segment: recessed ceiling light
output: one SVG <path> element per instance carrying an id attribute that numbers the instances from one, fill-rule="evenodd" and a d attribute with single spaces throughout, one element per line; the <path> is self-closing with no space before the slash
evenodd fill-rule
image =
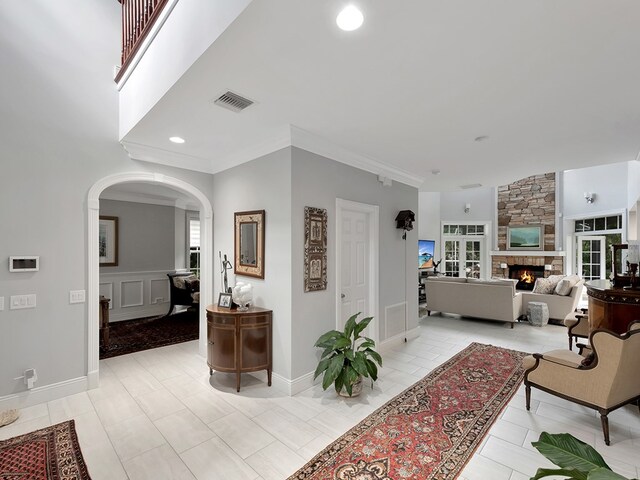
<path id="1" fill-rule="evenodd" d="M 352 5 L 348 5 L 339 13 L 336 19 L 336 22 L 339 28 L 345 31 L 352 31 L 358 29 L 363 23 L 364 18 L 362 13 L 359 9 Z"/>
<path id="2" fill-rule="evenodd" d="M 181 144 L 185 143 L 185 140 L 183 138 L 176 136 L 174 136 L 169 138 L 170 141 L 177 144 Z"/>

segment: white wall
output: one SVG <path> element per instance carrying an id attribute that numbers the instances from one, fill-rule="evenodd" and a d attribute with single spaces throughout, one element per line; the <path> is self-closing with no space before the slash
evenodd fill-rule
<path id="1" fill-rule="evenodd" d="M 220 290 L 218 250 L 226 254 L 233 265 L 234 251 L 234 212 L 254 210 L 265 210 L 265 279 L 229 274 L 229 285 L 233 286 L 237 280 L 253 284 L 254 305 L 273 310 L 273 372 L 286 379 L 291 378 L 291 204 L 291 148 L 286 148 L 217 174 L 213 176 L 214 240 L 214 282 L 216 286 L 214 296 L 216 301 Z"/>
<path id="2" fill-rule="evenodd" d="M 627 187 L 628 169 L 628 162 L 563 171 L 562 206 L 563 217 L 586 217 L 598 215 L 604 212 L 620 211 L 628 206 L 628 191 Z M 592 204 L 588 204 L 584 197 L 584 192 L 589 192 L 597 194 L 595 200 Z"/>
<path id="3" fill-rule="evenodd" d="M 87 289 L 86 241 L 87 235 L 87 194 L 92 185 L 101 178 L 119 172 L 152 171 L 179 178 L 190 183 L 212 198 L 212 176 L 183 170 L 131 161 L 118 143 L 118 97 L 109 73 L 119 57 L 120 5 L 99 0 L 3 1 L 0 19 L 0 35 L 2 39 L 3 69 L 0 92 L 0 140 L 3 150 L 0 186 L 0 294 L 5 300 L 5 309 L 0 312 L 0 398 L 27 389 L 21 380 L 13 380 L 30 367 L 38 370 L 37 388 L 84 377 L 87 373 L 87 304 L 69 304 L 69 290 Z M 41 266 L 39 273 L 10 273 L 7 266 L 9 255 L 40 254 Z M 36 309 L 8 310 L 9 295 L 37 294 Z"/>
<path id="4" fill-rule="evenodd" d="M 438 192 L 419 192 L 419 205 L 417 217 L 418 225 L 419 239 L 430 240 L 435 240 L 435 246 L 434 253 L 437 262 L 439 258 L 441 230 L 440 227 L 441 215 L 440 217 L 441 199 L 441 194 Z"/>
<path id="5" fill-rule="evenodd" d="M 406 243 L 402 239 L 402 230 L 396 229 L 395 218 L 400 210 L 418 211 L 418 189 L 394 182 L 391 187 L 385 187 L 377 180 L 377 176 L 297 148 L 293 148 L 292 238 L 292 329 L 292 380 L 315 370 L 318 359 L 318 351 L 312 346 L 322 333 L 335 328 L 335 301 L 337 293 L 335 282 L 335 241 L 336 198 L 379 206 L 379 231 L 380 235 L 379 256 L 379 300 L 378 311 L 379 337 L 383 342 L 386 338 L 385 307 L 407 301 L 408 329 L 417 328 L 417 247 L 418 233 L 416 228 L 408 233 Z M 303 280 L 304 264 L 304 206 L 328 209 L 327 269 L 328 290 L 305 293 Z"/>
<path id="6" fill-rule="evenodd" d="M 441 221 L 494 221 L 496 209 L 496 197 L 494 188 L 476 188 L 472 189 L 441 193 L 440 210 Z M 467 202 L 471 205 L 469 213 L 464 213 L 464 209 Z"/>

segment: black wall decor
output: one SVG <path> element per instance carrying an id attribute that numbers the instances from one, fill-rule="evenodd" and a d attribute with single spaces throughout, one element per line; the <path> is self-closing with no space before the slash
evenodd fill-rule
<path id="1" fill-rule="evenodd" d="M 410 210 L 404 210 L 400 211 L 395 219 L 396 223 L 396 228 L 404 230 L 402 238 L 406 241 L 406 232 L 413 229 L 413 221 L 415 221 L 415 214 Z"/>

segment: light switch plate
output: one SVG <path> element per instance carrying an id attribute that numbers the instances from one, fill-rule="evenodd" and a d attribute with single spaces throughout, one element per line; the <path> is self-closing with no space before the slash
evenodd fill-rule
<path id="1" fill-rule="evenodd" d="M 84 303 L 86 295 L 85 294 L 85 290 L 73 290 L 69 292 L 69 301 L 71 304 Z"/>
<path id="2" fill-rule="evenodd" d="M 36 294 L 28 294 L 26 295 L 15 295 L 10 297 L 10 309 L 12 310 L 19 309 L 36 308 Z"/>

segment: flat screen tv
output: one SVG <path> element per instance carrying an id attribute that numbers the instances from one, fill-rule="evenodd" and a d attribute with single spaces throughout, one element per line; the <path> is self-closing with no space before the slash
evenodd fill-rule
<path id="1" fill-rule="evenodd" d="M 419 240 L 418 243 L 418 269 L 434 268 L 434 260 L 435 240 Z"/>

